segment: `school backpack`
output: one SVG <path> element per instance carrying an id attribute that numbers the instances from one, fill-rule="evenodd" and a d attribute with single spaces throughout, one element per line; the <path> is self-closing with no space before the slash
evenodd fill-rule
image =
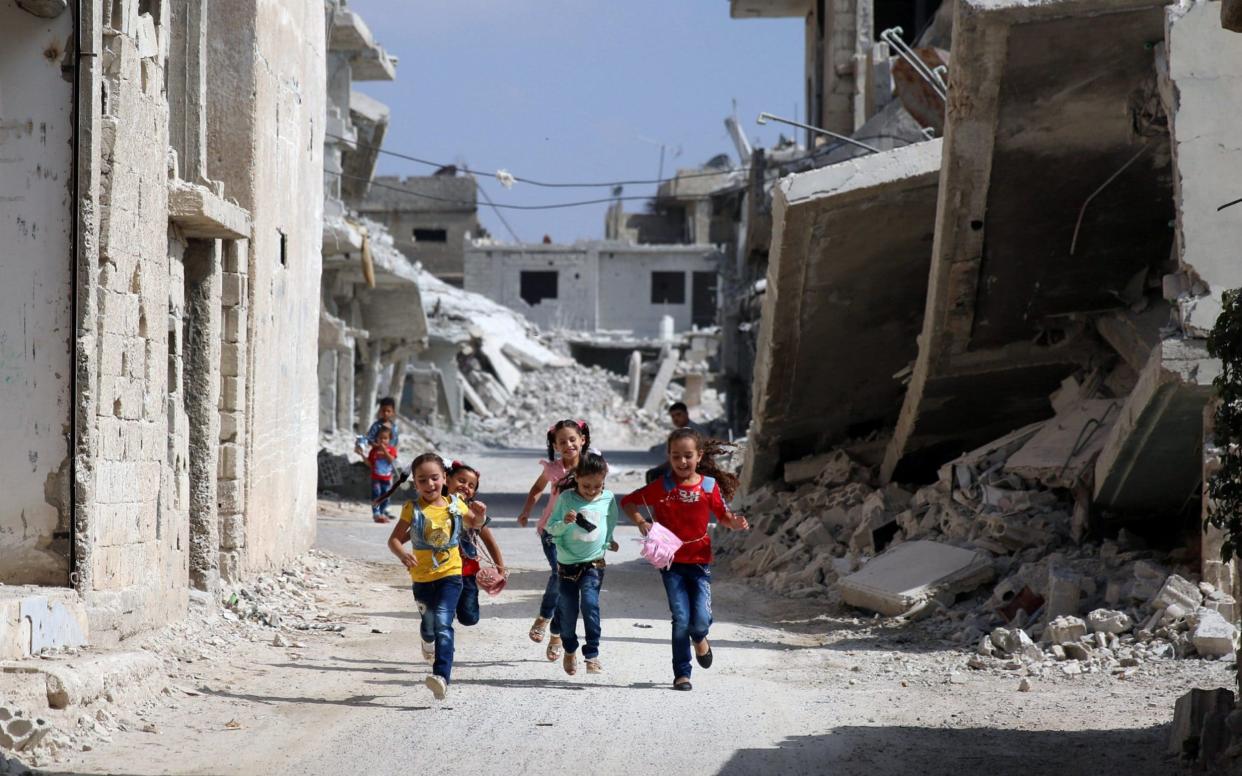
<path id="1" fill-rule="evenodd" d="M 462 526 L 461 511 L 457 505 L 459 500 L 455 499 L 449 505 L 451 528 L 448 534 L 442 531 L 436 532 L 439 536 L 433 536 L 431 540 L 427 538 L 425 529 L 426 523 L 426 516 L 415 502 L 413 509 L 414 513 L 410 531 L 410 541 L 415 550 L 430 550 L 433 569 L 438 569 L 440 565 L 437 555 L 443 552 L 447 552 L 459 546 Z"/>
<path id="2" fill-rule="evenodd" d="M 714 490 L 717 484 L 715 478 L 707 476 L 702 476 L 700 486 L 704 493 L 709 494 Z M 666 494 L 673 492 L 676 488 L 676 484 L 673 479 L 671 471 L 663 476 L 664 488 Z"/>

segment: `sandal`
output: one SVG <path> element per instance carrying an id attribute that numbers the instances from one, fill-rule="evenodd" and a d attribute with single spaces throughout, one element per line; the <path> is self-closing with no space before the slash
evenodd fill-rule
<path id="1" fill-rule="evenodd" d="M 575 675 L 577 670 L 576 659 L 576 653 L 569 652 L 564 655 L 563 662 L 563 667 L 566 674 L 571 676 Z"/>
<path id="2" fill-rule="evenodd" d="M 600 662 L 597 658 L 585 659 L 586 672 L 589 674 L 597 674 L 602 673 L 602 666 Z"/>
<path id="3" fill-rule="evenodd" d="M 547 628 L 548 624 L 551 620 L 541 617 L 537 617 L 531 627 L 528 635 L 533 642 L 540 643 L 543 641 Z"/>
<path id="4" fill-rule="evenodd" d="M 673 689 L 680 691 L 688 691 L 692 690 L 692 686 L 689 677 L 679 677 L 674 680 Z"/>
<path id="5" fill-rule="evenodd" d="M 558 635 L 552 635 L 549 641 L 546 652 L 546 658 L 552 663 L 561 657 L 562 645 L 562 638 Z"/>

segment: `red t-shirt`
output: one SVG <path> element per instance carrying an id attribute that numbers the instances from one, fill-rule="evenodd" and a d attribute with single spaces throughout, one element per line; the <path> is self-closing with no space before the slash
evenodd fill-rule
<path id="1" fill-rule="evenodd" d="M 394 464 L 382 455 L 379 446 L 373 446 L 368 456 L 368 461 L 371 471 L 371 479 L 381 481 L 391 481 L 393 476 Z M 398 453 L 396 447 L 390 445 L 385 449 L 395 459 Z"/>
<path id="2" fill-rule="evenodd" d="M 707 532 L 710 517 L 713 513 L 720 520 L 727 512 L 718 484 L 707 493 L 703 488 L 703 479 L 692 485 L 677 483 L 669 477 L 661 477 L 622 499 L 622 507 L 645 506 L 654 513 L 654 521 L 660 523 L 685 542 L 672 559 L 674 563 L 710 564 L 712 560 L 711 542 Z"/>

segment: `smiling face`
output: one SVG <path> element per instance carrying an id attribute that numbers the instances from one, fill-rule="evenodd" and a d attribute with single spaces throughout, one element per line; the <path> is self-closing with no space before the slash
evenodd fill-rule
<path id="1" fill-rule="evenodd" d="M 477 491 L 479 480 L 478 476 L 472 471 L 464 468 L 459 470 L 450 477 L 448 482 L 450 493 L 456 494 L 462 497 L 467 502 L 471 501 L 474 497 Z"/>
<path id="2" fill-rule="evenodd" d="M 681 480 L 690 479 L 695 473 L 698 465 L 702 459 L 703 455 L 692 437 L 674 439 L 668 446 L 668 455 L 670 467 L 676 479 Z"/>
<path id="3" fill-rule="evenodd" d="M 445 473 L 442 467 L 438 465 L 433 461 L 426 461 L 418 466 L 413 472 L 415 487 L 422 501 L 429 503 L 437 501 L 442 495 L 442 490 L 445 483 Z"/>
<path id="4" fill-rule="evenodd" d="M 583 438 L 577 429 L 570 427 L 566 427 L 557 430 L 554 441 L 555 448 L 567 468 L 571 468 L 577 463 L 583 444 Z"/>
<path id="5" fill-rule="evenodd" d="M 591 501 L 598 497 L 604 490 L 606 474 L 589 474 L 576 477 L 576 489 L 579 495 L 586 500 Z"/>

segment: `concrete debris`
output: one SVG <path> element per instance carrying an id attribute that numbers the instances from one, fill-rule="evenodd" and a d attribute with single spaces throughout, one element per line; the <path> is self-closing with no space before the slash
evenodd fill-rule
<path id="1" fill-rule="evenodd" d="M 1122 612 L 1100 608 L 1088 613 L 1087 621 L 1092 633 L 1101 633 L 1117 635 L 1129 631 L 1133 624 L 1129 616 Z"/>
<path id="2" fill-rule="evenodd" d="M 1238 629 L 1217 612 L 1206 608 L 1200 608 L 1195 615 L 1197 622 L 1193 630 L 1192 641 L 1197 652 L 1206 657 L 1222 657 L 1234 653 Z"/>
<path id="3" fill-rule="evenodd" d="M 1045 637 L 1054 645 L 1060 646 L 1067 643 L 1080 641 L 1086 634 L 1087 630 L 1086 623 L 1080 618 L 1072 616 L 1060 616 L 1050 622 L 1045 632 Z"/>
<path id="4" fill-rule="evenodd" d="M 1192 689 L 1177 700 L 1168 746 L 1168 753 L 1190 762 L 1209 767 L 1215 765 L 1224 752 L 1224 744 L 1228 741 L 1229 721 L 1233 715 L 1236 703 L 1233 691 L 1224 688 L 1211 690 Z"/>
<path id="5" fill-rule="evenodd" d="M 903 614 L 933 598 L 951 603 L 957 594 L 971 591 L 992 577 L 992 566 L 985 555 L 930 541 L 914 541 L 897 546 L 871 561 L 859 571 L 841 580 L 837 585 L 843 601 L 849 605 L 872 610 L 891 616 Z"/>

